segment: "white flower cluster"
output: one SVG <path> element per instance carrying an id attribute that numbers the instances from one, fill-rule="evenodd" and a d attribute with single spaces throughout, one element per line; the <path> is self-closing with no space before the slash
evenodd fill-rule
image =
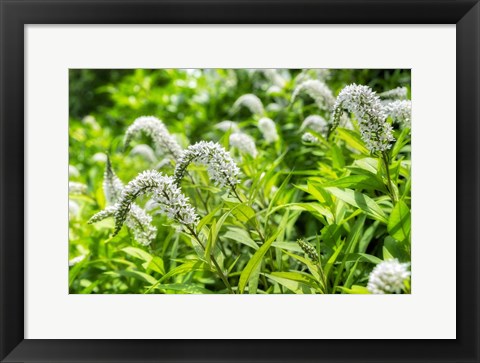
<path id="1" fill-rule="evenodd" d="M 219 130 L 225 132 L 230 131 L 235 132 L 239 131 L 239 128 L 237 123 L 233 121 L 228 120 L 224 120 L 216 124 L 214 127 Z"/>
<path id="2" fill-rule="evenodd" d="M 280 88 L 284 88 L 287 82 L 287 81 L 281 73 L 276 69 L 263 69 L 262 72 L 265 76 L 267 78 L 276 86 Z"/>
<path id="3" fill-rule="evenodd" d="M 329 127 L 329 126 L 326 120 L 322 117 L 318 115 L 311 115 L 306 118 L 305 119 L 302 124 L 300 130 L 303 131 L 306 129 L 309 129 L 313 131 L 326 137 L 328 133 Z"/>
<path id="4" fill-rule="evenodd" d="M 174 173 L 175 181 L 179 184 L 185 173 L 187 168 L 190 163 L 196 163 L 207 166 L 207 170 L 210 177 L 215 184 L 220 187 L 223 187 L 227 185 L 232 188 L 239 182 L 238 177 L 240 170 L 230 155 L 220 144 L 212 142 L 201 141 L 188 147 L 183 153 L 181 157 L 178 161 Z"/>
<path id="5" fill-rule="evenodd" d="M 79 255 L 69 260 L 69 266 L 71 267 L 79 263 L 85 259 L 86 255 Z"/>
<path id="6" fill-rule="evenodd" d="M 147 246 L 153 241 L 154 241 L 157 235 L 157 228 L 152 225 L 152 218 L 144 209 L 133 203 L 132 204 L 130 211 L 125 222 L 126 225 L 133 231 L 135 240 L 142 245 Z"/>
<path id="7" fill-rule="evenodd" d="M 122 191 L 124 187 L 123 183 L 118 177 L 113 170 L 111 165 L 110 158 L 107 157 L 106 166 L 104 173 L 103 185 L 103 189 L 105 197 L 108 205 L 113 204 L 120 198 Z"/>
<path id="8" fill-rule="evenodd" d="M 78 216 L 80 211 L 80 207 L 78 203 L 77 202 L 73 200 L 69 200 L 69 205 L 68 203 L 69 209 L 69 220 L 73 220 L 74 219 Z"/>
<path id="9" fill-rule="evenodd" d="M 298 95 L 303 92 L 307 93 L 315 102 L 320 109 L 329 111 L 335 103 L 335 99 L 329 87 L 323 82 L 319 80 L 306 80 L 295 88 L 292 95 L 291 102 L 293 103 Z"/>
<path id="10" fill-rule="evenodd" d="M 121 198 L 124 188 L 123 184 L 113 170 L 109 158 L 107 158 L 107 163 L 104 175 L 103 187 L 106 200 L 109 205 L 102 211 L 96 214 L 90 219 L 89 223 L 95 223 L 109 217 L 114 217 L 117 210 L 117 206 L 116 204 Z M 152 225 L 152 217 L 146 213 L 146 211 L 132 202 L 131 208 L 127 213 L 125 223 L 134 232 L 134 239 L 139 243 L 146 246 L 150 244 L 155 238 L 157 234 L 157 228 Z"/>
<path id="11" fill-rule="evenodd" d="M 331 73 L 329 69 L 304 69 L 299 73 L 295 79 L 295 84 L 300 84 L 308 80 L 312 79 L 316 79 L 322 81 L 324 81 L 330 78 Z"/>
<path id="12" fill-rule="evenodd" d="M 304 132 L 302 136 L 302 141 L 306 143 L 312 143 L 314 144 L 319 142 L 319 139 L 309 132 Z"/>
<path id="13" fill-rule="evenodd" d="M 386 120 L 386 115 L 377 95 L 367 86 L 353 84 L 344 87 L 338 96 L 333 110 L 332 121 L 332 130 L 338 126 L 344 109 L 354 114 L 359 124 L 361 136 L 367 147 L 373 153 L 379 151 L 387 151 L 391 146 L 391 142 L 395 140 L 392 134 L 392 127 Z"/>
<path id="14" fill-rule="evenodd" d="M 271 143 L 277 141 L 279 137 L 277 131 L 274 121 L 269 118 L 265 117 L 262 117 L 258 122 L 258 127 L 262 133 L 264 138 L 267 143 Z"/>
<path id="15" fill-rule="evenodd" d="M 124 188 L 118 202 L 113 206 L 101 212 L 107 214 L 112 212 L 115 219 L 115 228 L 113 235 L 117 235 L 129 215 L 129 211 L 134 216 L 132 223 L 150 223 L 151 219 L 145 212 L 140 212 L 133 204 L 136 198 L 146 194 L 151 194 L 151 197 L 160 208 L 159 213 L 166 215 L 175 221 L 192 229 L 199 220 L 194 208 L 190 204 L 187 197 L 183 194 L 171 176 L 165 176 L 154 170 L 149 170 L 141 173 Z M 154 231 L 146 229 L 145 234 L 145 239 L 152 235 Z M 95 221 L 95 215 L 90 222 Z"/>
<path id="16" fill-rule="evenodd" d="M 126 132 L 124 143 L 125 147 L 127 147 L 132 139 L 138 134 L 142 132 L 144 133 L 152 139 L 156 147 L 159 151 L 169 153 L 176 161 L 180 156 L 183 150 L 175 139 L 168 131 L 162 121 L 155 117 L 151 116 L 143 116 L 136 119 L 129 127 Z"/>
<path id="17" fill-rule="evenodd" d="M 86 194 L 87 190 L 87 186 L 84 184 L 83 183 L 70 181 L 69 184 L 69 194 L 76 195 L 82 194 Z"/>
<path id="18" fill-rule="evenodd" d="M 250 110 L 253 114 L 258 115 L 263 115 L 264 113 L 264 109 L 262 101 L 255 95 L 253 94 L 245 94 L 241 96 L 235 101 L 235 102 L 232 109 L 233 112 L 237 112 L 242 106 L 245 107 Z"/>
<path id="19" fill-rule="evenodd" d="M 244 133 L 238 132 L 230 135 L 229 140 L 230 146 L 237 148 L 240 152 L 248 154 L 255 158 L 258 154 L 255 143 L 253 138 Z"/>
<path id="20" fill-rule="evenodd" d="M 408 91 L 406 87 L 398 87 L 396 88 L 379 94 L 380 97 L 384 99 L 406 99 L 407 97 Z"/>
<path id="21" fill-rule="evenodd" d="M 79 177 L 80 174 L 79 173 L 78 169 L 74 166 L 73 165 L 69 165 L 69 177 L 71 178 L 75 178 Z"/>
<path id="22" fill-rule="evenodd" d="M 367 288 L 372 294 L 379 294 L 400 293 L 404 287 L 404 282 L 410 275 L 408 269 L 409 263 L 400 263 L 396 258 L 391 260 L 383 261 L 376 266 L 370 274 Z"/>
<path id="23" fill-rule="evenodd" d="M 392 118 L 394 122 L 401 124 L 405 127 L 411 127 L 411 101 L 407 100 L 397 100 L 388 103 L 384 105 L 384 109 L 387 114 Z"/>

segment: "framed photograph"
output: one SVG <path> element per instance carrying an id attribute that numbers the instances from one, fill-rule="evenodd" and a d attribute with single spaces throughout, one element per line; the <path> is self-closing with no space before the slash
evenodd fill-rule
<path id="1" fill-rule="evenodd" d="M 2 8 L 1 71 L 1 274 L 0 359 L 5 362 L 76 361 L 209 361 L 256 362 L 296 361 L 479 362 L 478 267 L 479 148 L 480 6 L 477 1 L 390 2 L 352 1 L 251 2 L 88 1 L 3 1 Z"/>

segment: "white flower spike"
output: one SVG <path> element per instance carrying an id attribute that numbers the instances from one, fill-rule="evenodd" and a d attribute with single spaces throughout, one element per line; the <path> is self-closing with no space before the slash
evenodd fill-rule
<path id="1" fill-rule="evenodd" d="M 335 103 L 335 99 L 331 91 L 326 84 L 319 80 L 307 80 L 297 86 L 294 90 L 291 101 L 293 103 L 296 99 L 299 94 L 303 92 L 307 93 L 315 102 L 318 108 L 324 110 L 331 110 L 331 109 Z"/>
<path id="2" fill-rule="evenodd" d="M 233 189 L 238 182 L 239 182 L 238 177 L 240 170 L 230 155 L 220 144 L 212 142 L 201 141 L 188 147 L 183 153 L 176 166 L 174 174 L 176 183 L 179 184 L 185 173 L 187 168 L 190 163 L 195 163 L 207 166 L 208 173 L 214 184 L 220 187 L 228 186 Z"/>
<path id="3" fill-rule="evenodd" d="M 355 115 L 359 125 L 361 136 L 367 147 L 373 153 L 386 151 L 391 147 L 391 143 L 395 140 L 392 134 L 392 127 L 386 120 L 386 115 L 377 95 L 367 86 L 353 84 L 345 87 L 338 96 L 333 111 L 331 132 L 339 125 L 344 109 Z"/>
<path id="4" fill-rule="evenodd" d="M 264 108 L 262 102 L 256 95 L 252 94 L 245 94 L 241 96 L 235 101 L 235 102 L 232 108 L 232 112 L 237 112 L 242 106 L 247 108 L 248 109 L 255 115 L 256 115 L 260 116 L 264 114 Z"/>
<path id="5" fill-rule="evenodd" d="M 279 137 L 277 131 L 274 121 L 269 118 L 265 117 L 262 117 L 258 122 L 258 127 L 262 133 L 264 138 L 267 143 L 271 143 L 277 141 Z"/>
<path id="6" fill-rule="evenodd" d="M 248 154 L 255 158 L 258 154 L 255 143 L 252 137 L 246 134 L 238 132 L 240 133 L 234 133 L 230 135 L 229 140 L 230 146 L 237 148 L 240 152 Z"/>
<path id="7" fill-rule="evenodd" d="M 383 261 L 376 266 L 370 274 L 367 289 L 373 294 L 383 294 L 400 293 L 404 287 L 405 280 L 409 278 L 410 274 L 408 270 L 409 263 L 400 263 L 396 258 L 391 260 Z"/>
<path id="8" fill-rule="evenodd" d="M 407 98 L 408 91 L 406 87 L 398 87 L 396 88 L 379 94 L 380 97 L 384 99 L 403 100 Z"/>
<path id="9" fill-rule="evenodd" d="M 309 129 L 313 131 L 326 137 L 328 133 L 329 127 L 329 126 L 326 120 L 322 117 L 318 115 L 310 115 L 304 120 L 301 126 L 300 131 L 304 131 L 305 129 Z"/>
<path id="10" fill-rule="evenodd" d="M 384 105 L 385 112 L 393 119 L 393 121 L 402 125 L 405 127 L 411 127 L 411 101 L 407 100 L 397 100 L 388 103 Z"/>
<path id="11" fill-rule="evenodd" d="M 126 132 L 124 140 L 125 149 L 129 145 L 130 141 L 137 135 L 142 132 L 144 133 L 152 139 L 157 149 L 162 152 L 170 154 L 176 161 L 179 158 L 183 150 L 175 139 L 168 131 L 162 121 L 155 117 L 151 116 L 143 116 L 136 119 L 129 127 Z"/>

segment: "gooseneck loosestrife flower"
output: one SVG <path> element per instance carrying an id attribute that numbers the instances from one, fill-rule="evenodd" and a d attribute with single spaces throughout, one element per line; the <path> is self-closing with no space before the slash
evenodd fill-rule
<path id="1" fill-rule="evenodd" d="M 69 184 L 69 194 L 76 195 L 81 194 L 85 194 L 87 191 L 87 186 L 84 184 L 83 183 L 70 181 Z"/>
<path id="2" fill-rule="evenodd" d="M 218 143 L 203 141 L 201 141 L 188 147 L 183 153 L 181 157 L 178 161 L 175 169 L 174 176 L 175 182 L 179 184 L 186 172 L 187 167 L 192 163 L 200 164 L 207 167 L 207 171 L 213 183 L 221 188 L 227 186 L 234 190 L 237 183 L 239 183 L 238 177 L 240 170 L 228 152 Z"/>
<path id="3" fill-rule="evenodd" d="M 391 117 L 393 121 L 402 125 L 409 128 L 411 127 L 411 101 L 407 100 L 397 100 L 388 103 L 384 105 L 385 112 Z"/>
<path id="4" fill-rule="evenodd" d="M 124 140 L 125 149 L 135 136 L 143 132 L 152 139 L 158 151 L 169 154 L 173 157 L 174 160 L 178 160 L 183 150 L 175 139 L 168 131 L 162 121 L 153 116 L 143 116 L 136 119 L 129 127 L 126 132 Z"/>
<path id="5" fill-rule="evenodd" d="M 393 129 L 391 125 L 386 121 L 387 116 L 378 96 L 370 87 L 361 85 L 351 84 L 342 89 L 338 96 L 333 109 L 330 133 L 338 126 L 344 109 L 354 114 L 357 120 L 360 131 L 361 137 L 372 154 L 379 153 L 383 161 L 388 182 L 387 186 L 392 199 L 395 203 L 397 199 L 392 181 L 390 175 L 387 151 L 391 148 L 391 143 L 395 140 L 392 133 Z"/>
<path id="6" fill-rule="evenodd" d="M 235 102 L 232 108 L 233 113 L 238 111 L 241 107 L 245 107 L 250 110 L 250 112 L 256 115 L 260 116 L 264 114 L 264 109 L 262 101 L 255 95 L 253 94 L 243 94 L 245 95 L 240 96 Z"/>
<path id="7" fill-rule="evenodd" d="M 369 275 L 369 280 L 366 288 L 373 294 L 383 294 L 400 293 L 405 287 L 404 282 L 410 277 L 410 272 L 408 271 L 409 263 L 401 263 L 396 259 L 392 259 L 390 260 L 384 261 L 378 264 Z"/>
<path id="8" fill-rule="evenodd" d="M 296 99 L 300 93 L 304 92 L 310 96 L 315 102 L 318 108 L 324 110 L 330 110 L 335 103 L 335 99 L 329 87 L 323 82 L 319 80 L 306 80 L 298 85 L 294 90 L 291 99 L 292 104 Z"/>
<path id="9" fill-rule="evenodd" d="M 248 154 L 255 158 L 258 154 L 254 140 L 252 137 L 244 133 L 237 132 L 230 135 L 229 140 L 230 146 L 237 148 L 240 152 Z"/>
<path id="10" fill-rule="evenodd" d="M 311 133 L 309 132 L 305 132 L 304 134 L 303 132 L 302 138 L 301 136 L 302 141 L 308 144 L 315 144 L 319 143 L 320 140 L 315 136 Z"/>
<path id="11" fill-rule="evenodd" d="M 329 126 L 326 120 L 322 117 L 318 115 L 311 115 L 307 117 L 306 117 L 301 126 L 300 131 L 304 131 L 305 129 L 309 129 L 325 137 L 327 136 L 328 132 Z"/>
<path id="12" fill-rule="evenodd" d="M 226 132 L 231 130 L 233 132 L 238 132 L 240 129 L 237 123 L 233 121 L 229 120 L 225 120 L 218 123 L 214 126 L 215 128 L 221 131 Z"/>
<path id="13" fill-rule="evenodd" d="M 397 100 L 402 100 L 407 98 L 408 91 L 406 87 L 398 87 L 396 88 L 379 94 L 380 97 L 384 99 Z"/>
<path id="14" fill-rule="evenodd" d="M 124 185 L 112 169 L 111 163 L 108 157 L 104 176 L 103 187 L 105 196 L 108 206 L 102 211 L 96 214 L 90 219 L 89 223 L 95 223 L 109 217 L 114 217 L 117 210 L 117 205 L 115 204 L 121 197 L 124 189 Z M 135 240 L 139 243 L 146 246 L 150 244 L 156 237 L 157 233 L 156 227 L 152 225 L 152 218 L 146 211 L 133 203 L 126 217 L 125 224 L 133 231 Z"/>
<path id="15" fill-rule="evenodd" d="M 351 84 L 342 89 L 336 100 L 333 110 L 331 132 L 339 125 L 341 116 L 344 109 L 355 115 L 359 125 L 361 136 L 367 147 L 372 153 L 379 152 L 384 152 L 391 148 L 391 143 L 395 140 L 392 134 L 392 127 L 386 120 L 386 115 L 378 97 L 371 89 L 370 87 L 361 85 Z"/>
<path id="16" fill-rule="evenodd" d="M 306 242 L 302 239 L 298 239 L 297 242 L 298 244 L 311 261 L 315 263 L 319 262 L 319 257 L 317 252 L 315 248 L 310 244 Z"/>
<path id="17" fill-rule="evenodd" d="M 269 118 L 266 117 L 262 117 L 258 122 L 258 127 L 259 129 L 262 133 L 264 138 L 267 143 L 271 143 L 277 141 L 279 137 L 277 131 L 276 126 L 274 121 Z"/>
<path id="18" fill-rule="evenodd" d="M 171 219 L 180 224 L 185 226 L 190 230 L 194 230 L 199 218 L 194 209 L 189 202 L 189 198 L 184 195 L 176 184 L 173 177 L 164 175 L 154 170 L 148 170 L 141 173 L 124 188 L 118 201 L 115 205 L 114 217 L 115 219 L 115 229 L 113 235 L 117 234 L 125 221 L 135 199 L 143 195 L 150 194 L 152 198 L 160 208 L 159 213 L 167 216 Z"/>

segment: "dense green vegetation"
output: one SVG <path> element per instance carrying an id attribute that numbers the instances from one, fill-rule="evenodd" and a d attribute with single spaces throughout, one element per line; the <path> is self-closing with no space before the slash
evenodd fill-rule
<path id="1" fill-rule="evenodd" d="M 410 123 L 410 70 L 242 70 L 220 69 L 194 70 L 140 70 L 70 70 L 69 161 L 70 165 L 69 240 L 70 267 L 68 284 L 71 293 L 410 293 L 410 190 L 411 186 Z"/>

